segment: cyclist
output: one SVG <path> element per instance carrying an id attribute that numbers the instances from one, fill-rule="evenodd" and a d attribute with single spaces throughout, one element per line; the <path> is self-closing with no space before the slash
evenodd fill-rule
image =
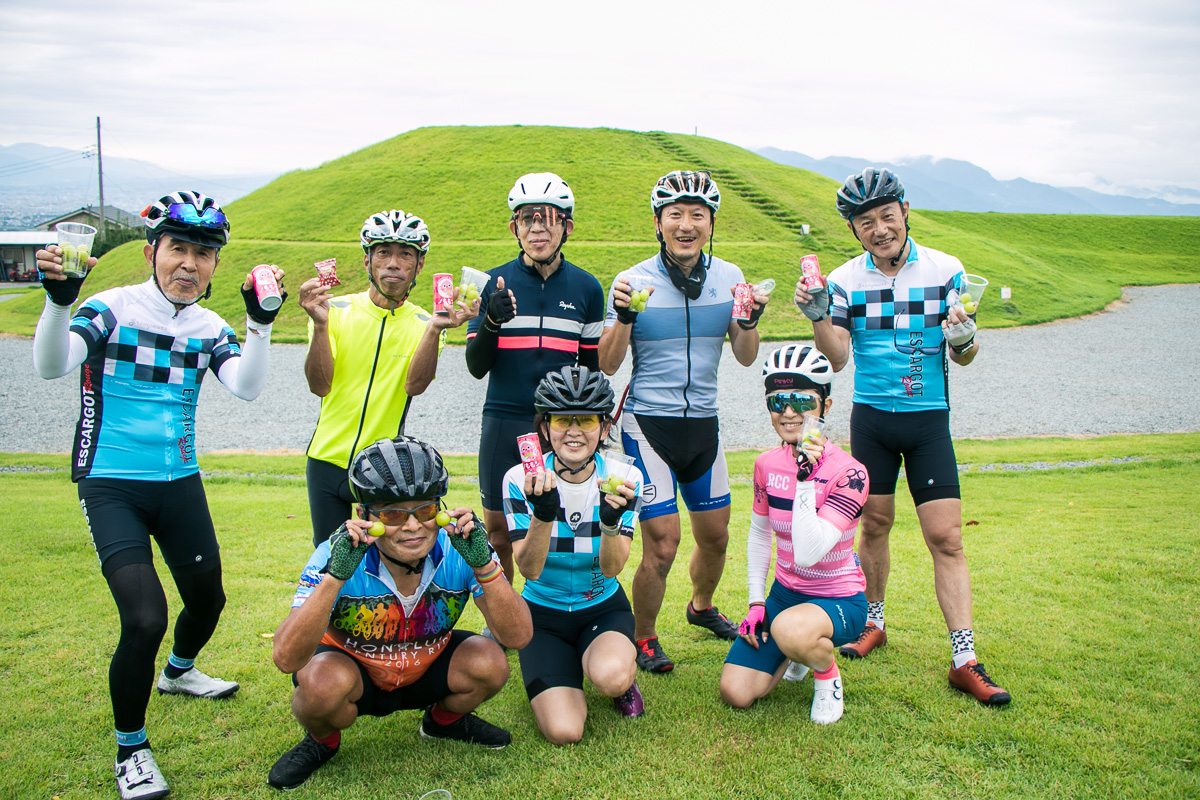
<path id="1" fill-rule="evenodd" d="M 666 672 L 675 666 L 660 645 L 655 626 L 682 531 L 675 494 L 678 485 L 688 509 L 695 546 L 689 567 L 693 593 L 685 614 L 689 624 L 704 626 L 723 639 L 735 639 L 738 631 L 711 601 L 723 570 L 727 550 L 730 496 L 726 463 L 719 436 L 716 397 L 718 362 L 727 336 L 735 359 L 746 367 L 756 362 L 759 344 L 758 321 L 769 298 L 756 294 L 750 320 L 733 320 L 733 287 L 745 281 L 738 266 L 711 256 L 711 237 L 721 195 L 708 172 L 675 171 L 659 179 L 650 196 L 661 252 L 618 276 L 610 289 L 606 325 L 599 347 L 600 368 L 610 376 L 619 368 L 631 344 L 634 355 L 621 441 L 647 480 L 642 509 L 643 555 L 633 581 L 633 602 L 637 624 L 638 666 L 651 672 Z M 631 278 L 648 282 L 650 295 L 646 309 L 640 313 L 631 307 Z M 708 258 L 702 251 L 709 244 Z"/>
<path id="2" fill-rule="evenodd" d="M 856 373 L 851 420 L 851 452 L 869 471 L 871 491 L 864 508 L 859 553 L 866 579 L 868 621 L 859 639 L 840 648 L 841 655 L 859 659 L 887 641 L 884 618 L 885 589 L 890 568 L 889 534 L 895 519 L 895 488 L 902 459 L 925 543 L 932 555 L 937 598 L 949 630 L 951 650 L 950 685 L 988 705 L 1008 704 L 1011 695 L 995 683 L 975 656 L 969 572 L 962 546 L 960 488 L 950 431 L 947 358 L 962 367 L 970 364 L 979 352 L 975 322 L 956 301 L 965 274 L 958 258 L 920 245 L 909 236 L 909 209 L 900 180 L 890 171 L 870 168 L 848 178 L 837 194 L 837 209 L 866 252 L 835 269 L 827 279 L 827 290 L 810 295 L 798 282 L 794 301 L 813 322 L 815 343 L 838 371 L 844 367 L 853 348 Z"/>
<path id="3" fill-rule="evenodd" d="M 238 683 L 212 678 L 193 666 L 197 656 L 213 634 L 225 602 L 219 549 L 196 460 L 195 421 L 200 384 L 208 370 L 235 395 L 249 401 L 258 396 L 266 380 L 271 329 L 277 311 L 260 307 L 249 274 L 242 285 L 247 334 L 244 351 L 230 325 L 198 302 L 211 296 L 211 281 L 229 237 L 229 222 L 218 203 L 199 192 L 179 191 L 157 199 L 141 214 L 146 220 L 144 256 L 150 274 L 146 282 L 100 291 L 71 312 L 85 278 L 63 276 L 61 249 L 53 245 L 35 254 L 48 297 L 36 329 L 33 347 L 34 367 L 43 378 L 57 378 L 80 366 L 80 417 L 71 454 L 72 476 L 100 563 L 120 617 L 120 637 L 108 670 L 117 744 L 115 775 L 122 799 L 166 796 L 170 789 L 155 760 L 145 729 L 145 714 L 154 680 L 155 659 L 169 622 L 166 596 L 153 564 L 151 538 L 155 539 L 184 604 L 176 621 L 172 652 L 156 683 L 160 693 L 225 698 L 238 691 Z M 277 281 L 284 271 L 273 267 Z"/>
<path id="4" fill-rule="evenodd" d="M 489 271 L 492 278 L 482 292 L 481 303 L 486 312 L 469 323 L 466 361 L 470 373 L 479 380 L 490 374 L 483 414 L 479 453 L 479 480 L 485 523 L 509 581 L 513 578 L 512 548 L 503 503 L 503 480 L 506 470 L 521 462 L 515 439 L 533 431 L 533 395 L 539 381 L 549 371 L 576 364 L 597 370 L 597 348 L 605 313 L 603 289 L 595 277 L 564 259 L 561 250 L 574 228 L 575 197 L 569 186 L 555 173 L 531 173 L 518 178 L 508 195 L 509 228 L 521 248 L 515 259 Z"/>
<path id="5" fill-rule="evenodd" d="M 636 681 L 633 613 L 617 577 L 628 559 L 637 517 L 640 475 L 626 476 L 616 492 L 603 491 L 600 479 L 606 469 L 606 459 L 597 451 L 612 422 L 615 395 L 602 373 L 572 365 L 546 374 L 533 397 L 537 412 L 535 425 L 546 453 L 537 473 L 529 474 L 520 463 L 505 473 L 505 504 L 516 564 L 525 580 L 522 596 L 528 601 L 534 628 L 533 639 L 519 654 L 523 681 L 539 728 L 549 742 L 560 745 L 581 741 L 588 710 L 582 683 L 585 675 L 602 694 L 612 698 L 617 711 L 625 717 L 641 716 L 645 705 Z"/>
<path id="6" fill-rule="evenodd" d="M 269 772 L 268 783 L 278 789 L 294 789 L 337 753 L 343 732 L 361 715 L 386 716 L 403 709 L 426 709 L 417 731 L 420 737 L 456 740 L 498 750 L 512 741 L 509 733 L 472 713 L 480 704 L 500 691 L 510 675 L 503 649 L 483 637 L 453 628 L 472 596 L 487 622 L 507 641 L 521 647 L 531 635 L 529 609 L 505 579 L 486 540 L 486 532 L 467 507 L 454 508 L 439 520 L 449 479 L 440 454 L 427 443 L 403 436 L 374 442 L 356 455 L 348 471 L 359 519 L 346 520 L 330 538 L 318 546 L 303 569 L 290 613 L 277 629 L 273 642 L 274 664 L 294 679 L 293 713 L 307 732 L 301 742 L 278 759 Z"/>
<path id="7" fill-rule="evenodd" d="M 431 314 L 408 300 L 429 248 L 431 235 L 422 219 L 399 209 L 371 214 L 359 232 L 369 284 L 367 291 L 342 297 L 330 297 L 330 288 L 315 277 L 301 284 L 299 303 L 309 315 L 309 348 L 305 363 L 305 375 L 311 392 L 322 398 L 319 419 L 307 452 L 306 473 L 314 546 L 327 539 L 349 515 L 353 499 L 346 472 L 353 455 L 366 443 L 402 434 L 411 398 L 424 392 L 434 379 L 446 329 L 458 326 L 478 313 L 479 304 L 457 299 L 447 314 Z"/>
<path id="8" fill-rule="evenodd" d="M 770 421 L 783 444 L 758 456 L 753 470 L 754 499 L 747 545 L 747 566 L 750 607 L 727 658 L 720 679 L 721 698 L 733 707 L 746 708 L 775 688 L 789 659 L 796 664 L 785 677 L 799 681 L 810 668 L 814 670 L 814 690 L 810 718 L 821 725 L 836 722 L 844 712 L 843 687 L 833 648 L 854 641 L 866 622 L 865 581 L 853 550 L 855 533 L 868 491 L 864 467 L 822 435 L 806 436 L 808 421 L 826 416 L 831 408 L 832 368 L 826 357 L 809 345 L 788 345 L 774 351 L 762 365 Z M 771 558 L 772 533 L 777 540 L 775 580 L 767 597 L 763 594 Z"/>

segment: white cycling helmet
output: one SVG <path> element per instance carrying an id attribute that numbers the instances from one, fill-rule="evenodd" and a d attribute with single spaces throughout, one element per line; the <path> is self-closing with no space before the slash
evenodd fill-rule
<path id="1" fill-rule="evenodd" d="M 219 249 L 228 243 L 230 224 L 219 204 L 214 199 L 199 192 L 182 190 L 161 197 L 149 205 L 140 215 L 146 220 L 145 234 L 148 242 L 155 244 L 164 233 L 177 239 L 206 247 Z"/>
<path id="2" fill-rule="evenodd" d="M 569 218 L 572 216 L 575 203 L 573 192 L 565 181 L 552 172 L 526 174 L 517 179 L 508 196 L 509 210 L 515 212 L 519 206 L 534 204 L 543 204 L 555 206 L 562 211 L 564 216 Z"/>
<path id="3" fill-rule="evenodd" d="M 708 171 L 684 171 L 676 170 L 660 178 L 652 190 L 651 199 L 652 209 L 657 216 L 661 208 L 674 203 L 688 201 L 699 202 L 708 205 L 715 217 L 720 205 L 720 192 Z"/>
<path id="4" fill-rule="evenodd" d="M 771 353 L 763 363 L 763 377 L 766 392 L 812 389 L 818 392 L 824 400 L 830 395 L 834 371 L 831 364 L 824 354 L 811 345 L 792 344 L 777 349 Z"/>
<path id="5" fill-rule="evenodd" d="M 431 238 L 427 227 L 420 217 L 394 209 L 387 212 L 380 212 L 372 215 L 366 219 L 360 232 L 360 241 L 365 252 L 369 252 L 372 245 L 384 242 L 396 242 L 413 246 L 422 253 L 428 253 Z"/>

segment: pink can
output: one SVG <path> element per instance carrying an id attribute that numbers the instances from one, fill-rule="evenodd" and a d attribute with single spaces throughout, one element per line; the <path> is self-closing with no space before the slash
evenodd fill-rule
<path id="1" fill-rule="evenodd" d="M 753 303 L 752 285 L 747 283 L 740 283 L 735 285 L 734 290 L 733 315 L 733 319 L 748 320 L 752 317 Z"/>
<path id="2" fill-rule="evenodd" d="M 523 467 L 526 474 L 535 474 L 544 470 L 544 465 L 539 438 L 535 432 L 517 438 L 518 447 Z"/>
<path id="3" fill-rule="evenodd" d="M 259 305 L 266 311 L 273 311 L 279 308 L 283 302 L 278 282 L 270 265 L 258 265 L 251 272 Z"/>
<path id="4" fill-rule="evenodd" d="M 454 275 L 446 273 L 438 273 L 433 276 L 433 311 L 440 314 L 449 312 L 453 305 L 454 285 Z"/>
<path id="5" fill-rule="evenodd" d="M 814 290 L 822 287 L 822 278 L 817 255 L 813 254 L 802 256 L 800 263 L 801 267 L 801 280 L 805 287 L 806 291 L 810 293 Z"/>

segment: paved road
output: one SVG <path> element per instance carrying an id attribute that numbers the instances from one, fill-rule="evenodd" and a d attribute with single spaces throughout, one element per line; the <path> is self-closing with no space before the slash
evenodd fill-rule
<path id="1" fill-rule="evenodd" d="M 982 331 L 980 355 L 968 369 L 951 365 L 952 433 L 958 438 L 1200 431 L 1200 304 L 1200 285 L 1127 288 L 1127 302 L 1086 318 L 1027 328 Z M 304 451 L 320 407 L 303 380 L 304 345 L 274 345 L 270 376 L 262 396 L 251 404 L 232 397 L 211 375 L 200 398 L 196 439 L 200 450 Z M 32 370 L 30 339 L 0 337 L 0 451 L 67 452 L 78 413 L 76 375 L 44 382 Z M 414 400 L 407 432 L 427 439 L 446 452 L 476 452 L 485 384 L 468 376 L 462 347 L 445 350 L 437 379 L 426 394 Z M 727 448 L 767 448 L 777 443 L 765 412 L 759 366 L 744 369 L 726 352 L 720 372 L 721 427 Z M 830 436 L 847 441 L 852 364 L 836 377 Z M 628 379 L 628 361 L 613 381 L 620 390 Z M 761 357 L 778 345 L 764 345 Z"/>

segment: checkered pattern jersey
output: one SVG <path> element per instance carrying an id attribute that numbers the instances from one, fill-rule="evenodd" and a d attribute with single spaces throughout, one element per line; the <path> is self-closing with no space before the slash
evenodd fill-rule
<path id="1" fill-rule="evenodd" d="M 216 373 L 227 360 L 240 357 L 241 349 L 234 331 L 215 313 L 193 304 L 178 312 L 150 280 L 142 284 L 115 288 L 98 293 L 79 306 L 69 328 L 86 342 L 89 353 L 81 366 L 80 387 L 81 410 L 72 453 L 72 477 L 75 482 L 87 476 L 156 481 L 171 481 L 197 472 L 194 435 L 198 393 L 206 370 Z"/>
<path id="2" fill-rule="evenodd" d="M 957 258 L 919 245 L 912 241 L 908 259 L 893 279 L 878 271 L 870 254 L 865 253 L 835 269 L 827 278 L 831 294 L 833 324 L 850 331 L 855 365 L 854 402 L 893 412 L 949 409 L 946 352 L 941 324 L 947 315 L 947 298 L 960 289 L 963 278 L 963 266 Z"/>
<path id="3" fill-rule="evenodd" d="M 619 588 L 618 579 L 605 577 L 600 569 L 599 552 L 602 534 L 599 519 L 600 490 L 595 481 L 590 481 L 590 489 L 581 511 L 572 512 L 560 507 L 551 537 L 546 563 L 538 579 L 525 581 L 522 595 L 527 601 L 558 610 L 571 611 L 589 607 L 611 597 Z M 522 464 L 517 464 L 506 473 L 503 481 L 504 509 L 512 542 L 526 538 L 530 524 L 531 513 L 523 489 L 525 475 Z M 638 477 L 638 498 L 631 509 L 625 510 L 618 524 L 619 534 L 632 538 L 640 510 L 643 479 Z M 546 470 L 554 470 L 554 455 L 548 453 L 544 458 Z M 597 475 L 603 474 L 603 456 L 596 454 Z M 568 519 L 575 513 L 579 514 L 579 519 Z"/>

